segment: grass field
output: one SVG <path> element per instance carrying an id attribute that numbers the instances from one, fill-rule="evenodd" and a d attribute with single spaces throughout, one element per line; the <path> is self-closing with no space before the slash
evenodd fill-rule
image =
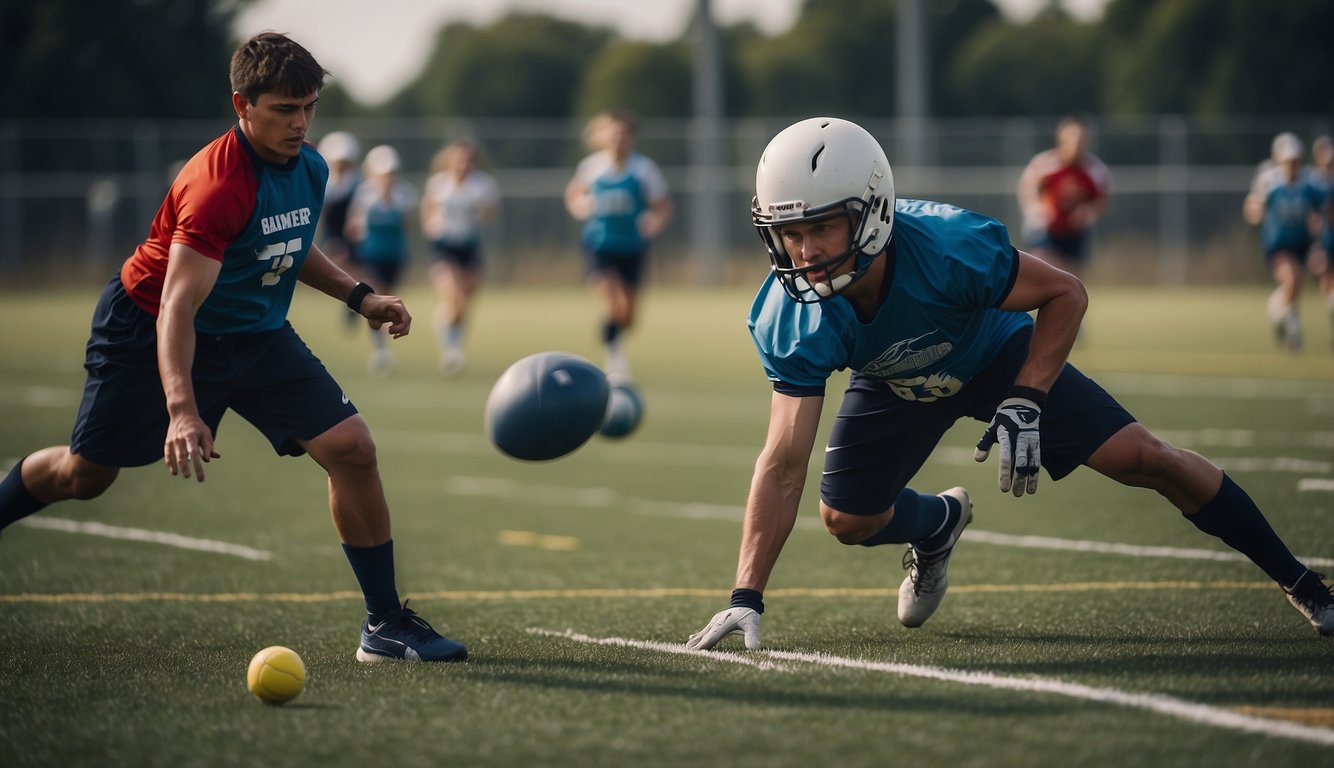
<path id="1" fill-rule="evenodd" d="M 509 362 L 531 352 L 556 348 L 596 358 L 597 305 L 584 290 L 488 289 L 478 306 L 468 371 L 448 382 L 435 374 L 429 295 L 409 292 L 418 327 L 398 344 L 399 372 L 387 381 L 367 376 L 365 338 L 344 331 L 336 304 L 300 293 L 293 321 L 373 426 L 394 518 L 400 592 L 439 629 L 471 646 L 466 664 L 361 666 L 354 660 L 361 599 L 329 522 L 322 475 L 311 460 L 279 459 L 239 416 L 224 419 L 206 484 L 174 480 L 159 466 L 130 470 L 96 502 L 58 504 L 0 537 L 0 765 L 781 766 L 1334 766 L 1334 639 L 1318 637 L 1257 569 L 1196 530 L 1153 494 L 1120 487 L 1086 470 L 1019 501 L 995 490 L 995 467 L 970 460 L 981 424 L 959 424 L 913 484 L 924 491 L 967 484 L 978 515 L 952 561 L 950 598 L 926 627 L 906 631 L 893 616 L 901 549 L 842 547 L 819 528 L 813 480 L 800 519 L 766 594 L 765 652 L 684 653 L 680 643 L 726 603 L 735 564 L 740 510 L 766 423 L 769 390 L 744 331 L 748 292 L 653 289 L 628 349 L 648 406 L 644 427 L 627 441 L 596 440 L 558 462 L 526 465 L 500 456 L 482 436 L 482 407 L 491 383 Z M 1191 289 L 1095 288 L 1086 333 L 1074 356 L 1153 430 L 1222 464 L 1256 499 L 1296 553 L 1334 573 L 1334 365 L 1327 322 L 1313 300 L 1306 301 L 1308 348 L 1298 356 L 1275 350 L 1263 321 L 1266 288 Z M 97 287 L 39 295 L 6 293 L 0 307 L 0 469 L 36 448 L 66 441 L 82 384 L 82 346 Z M 304 694 L 286 707 L 263 706 L 244 690 L 250 655 L 275 643 L 302 654 L 311 676 Z M 826 427 L 836 406 L 837 382 L 826 405 Z"/>

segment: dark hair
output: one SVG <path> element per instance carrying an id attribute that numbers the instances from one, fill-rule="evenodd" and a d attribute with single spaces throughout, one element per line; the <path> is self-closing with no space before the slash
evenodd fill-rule
<path id="1" fill-rule="evenodd" d="M 262 93 L 274 93 L 289 97 L 302 97 L 318 91 L 323 87 L 325 76 L 329 74 L 304 47 L 282 34 L 265 31 L 253 37 L 234 51 L 230 66 L 230 82 L 233 91 L 241 94 L 253 105 Z"/>

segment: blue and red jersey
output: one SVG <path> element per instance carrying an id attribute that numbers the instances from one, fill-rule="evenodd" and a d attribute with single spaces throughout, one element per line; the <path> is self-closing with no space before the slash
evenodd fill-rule
<path id="1" fill-rule="evenodd" d="M 194 318 L 197 332 L 210 334 L 250 333 L 277 329 L 285 323 L 299 274 L 314 238 L 328 177 L 328 165 L 311 144 L 303 145 L 300 154 L 283 165 L 266 162 L 255 153 L 238 126 L 201 149 L 178 173 L 151 226 L 149 236 L 122 266 L 121 279 L 127 292 L 139 307 L 154 315 L 158 314 L 171 246 L 177 242 L 223 264 L 216 283 Z"/>

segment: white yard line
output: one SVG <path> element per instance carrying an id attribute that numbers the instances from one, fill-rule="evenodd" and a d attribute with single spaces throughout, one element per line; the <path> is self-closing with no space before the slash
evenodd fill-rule
<path id="1" fill-rule="evenodd" d="M 569 640 L 580 643 L 626 647 L 701 657 L 716 661 L 756 666 L 756 656 L 780 661 L 927 679 L 1006 690 L 1050 694 L 1088 701 L 1144 710 L 1215 727 L 1330 746 L 1334 746 L 1334 729 L 1254 716 L 1161 694 L 1131 692 L 1113 688 L 1101 688 L 1049 678 L 1005 676 L 991 673 L 898 663 L 881 662 L 816 653 L 781 651 L 754 651 L 745 653 L 688 650 L 683 645 L 608 637 L 593 637 L 568 630 L 528 629 L 530 633 Z M 792 671 L 779 666 L 780 671 Z"/>
<path id="2" fill-rule="evenodd" d="M 96 536 L 114 539 L 150 543 L 183 549 L 232 556 L 254 561 L 266 561 L 272 559 L 272 553 L 240 545 L 219 541 L 189 537 L 173 533 L 134 528 L 112 526 L 96 522 L 88 522 L 38 515 L 22 519 L 17 524 L 33 528 Z"/>

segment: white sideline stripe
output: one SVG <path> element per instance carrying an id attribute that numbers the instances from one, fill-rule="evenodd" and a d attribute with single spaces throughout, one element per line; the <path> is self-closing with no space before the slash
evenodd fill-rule
<path id="1" fill-rule="evenodd" d="M 33 516 L 18 521 L 19 525 L 35 528 L 124 540 L 157 544 L 184 549 L 233 556 L 254 561 L 266 561 L 272 559 L 272 553 L 240 545 L 206 539 L 193 538 L 177 534 L 143 529 L 112 526 L 97 522 L 88 522 L 42 516 Z"/>
<path id="2" fill-rule="evenodd" d="M 1316 491 L 1327 491 L 1334 492 L 1334 479 L 1316 478 L 1303 478 L 1298 481 L 1297 489 L 1299 492 Z"/>
<path id="3" fill-rule="evenodd" d="M 970 541 L 1013 547 L 1082 552 L 1093 552 L 1147 558 L 1163 558 L 1236 562 L 1251 562 L 1239 552 L 1162 546 L 1149 546 L 1085 540 L 1074 540 L 1043 536 L 1003 534 L 968 528 L 963 535 Z M 1302 556 L 1296 557 L 1307 566 L 1334 566 L 1334 559 Z"/>
<path id="4" fill-rule="evenodd" d="M 597 638 L 568 630 L 562 632 L 538 628 L 530 628 L 526 630 L 530 634 L 567 639 L 578 643 L 635 648 L 679 655 L 694 656 L 709 660 L 722 661 L 755 667 L 767 671 L 791 671 L 784 665 L 762 660 L 758 660 L 735 652 L 695 650 L 689 649 L 683 644 L 648 641 L 640 641 L 614 637 Z"/>
<path id="5" fill-rule="evenodd" d="M 1334 745 L 1334 729 L 1253 716 L 1161 694 L 1135 693 L 1112 688 L 1099 688 L 1055 679 L 1014 677 L 981 672 L 897 663 L 879 662 L 809 652 L 753 651 L 749 654 L 766 656 L 777 660 L 927 679 L 1007 690 L 1052 694 L 1095 702 L 1142 709 L 1211 726 L 1325 745 Z M 751 664 L 755 663 L 739 653 L 714 651 L 691 651 L 682 645 L 615 638 L 597 638 L 567 630 L 563 632 L 529 628 L 530 633 L 562 638 L 582 643 L 627 647 L 704 657 L 712 660 Z"/>
<path id="6" fill-rule="evenodd" d="M 740 521 L 744 515 L 741 507 L 713 504 L 658 501 L 623 496 L 613 489 L 605 487 L 575 488 L 547 485 L 527 485 L 508 478 L 455 477 L 447 479 L 446 490 L 453 495 L 511 499 L 530 504 L 569 505 L 598 509 L 609 509 L 659 517 Z M 1137 545 L 1030 535 L 1015 535 L 990 532 L 969 527 L 963 535 L 968 540 L 1000 546 L 1078 552 L 1093 552 L 1145 558 L 1162 558 L 1232 562 L 1250 562 L 1245 556 L 1237 552 L 1192 548 Z M 1334 559 L 1299 555 L 1298 559 L 1310 567 L 1334 567 Z M 803 516 L 797 520 L 797 527 L 810 530 L 824 530 L 819 522 Z"/>

